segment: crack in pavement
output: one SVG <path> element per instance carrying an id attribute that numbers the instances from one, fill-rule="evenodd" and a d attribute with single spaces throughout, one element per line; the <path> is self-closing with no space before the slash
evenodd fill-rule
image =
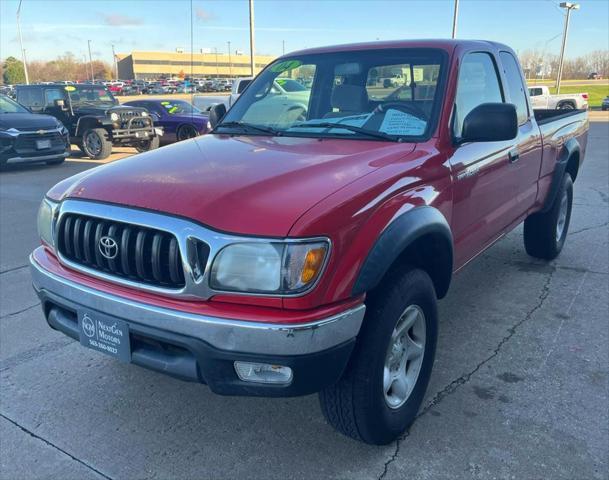
<path id="1" fill-rule="evenodd" d="M 105 479 L 109 480 L 113 480 L 112 477 L 105 474 L 94 467 L 83 461 L 49 441 L 38 435 L 29 430 L 10 418 L 0 412 L 0 417 L 3 418 L 18 428 L 32 437 L 55 449 L 60 452 L 99 475 Z"/>
<path id="2" fill-rule="evenodd" d="M 579 234 L 580 233 L 594 229 L 601 228 L 606 226 L 609 225 L 609 222 L 605 222 L 605 223 L 597 225 L 586 227 L 579 230 L 573 231 L 568 233 L 571 235 Z"/>
<path id="3" fill-rule="evenodd" d="M 34 308 L 39 306 L 42 304 L 39 302 L 35 303 L 37 304 L 31 305 L 18 311 L 6 314 L 0 317 L 0 320 L 6 318 L 14 316 Z"/>
<path id="4" fill-rule="evenodd" d="M 23 269 L 29 267 L 29 264 L 24 264 L 26 265 L 23 265 L 15 267 L 0 271 L 0 275 Z"/>
<path id="5" fill-rule="evenodd" d="M 455 392 L 461 386 L 469 382 L 472 376 L 478 372 L 482 367 L 497 356 L 500 352 L 502 348 L 516 333 L 519 327 L 529 320 L 535 312 L 541 309 L 550 292 L 550 285 L 555 271 L 551 270 L 548 275 L 537 302 L 526 314 L 523 319 L 512 325 L 508 330 L 508 334 L 501 339 L 491 354 L 475 366 L 471 371 L 467 372 L 454 380 L 437 393 L 436 393 L 432 399 L 415 417 L 415 421 L 429 412 L 434 407 L 440 403 L 448 396 Z M 397 459 L 400 451 L 402 441 L 408 437 L 410 432 L 410 428 L 396 440 L 396 446 L 393 454 L 385 463 L 383 471 L 377 480 L 383 480 L 387 475 L 389 466 Z"/>

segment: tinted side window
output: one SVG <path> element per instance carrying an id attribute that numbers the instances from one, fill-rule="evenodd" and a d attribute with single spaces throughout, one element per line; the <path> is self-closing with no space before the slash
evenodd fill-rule
<path id="1" fill-rule="evenodd" d="M 542 89 L 540 88 L 529 88 L 529 92 L 530 96 L 538 96 L 542 95 Z"/>
<path id="2" fill-rule="evenodd" d="M 485 103 L 503 103 L 503 97 L 494 62 L 491 56 L 487 53 L 478 52 L 476 53 L 471 53 L 465 56 L 460 68 L 455 103 L 455 107 L 453 121 L 453 132 L 456 138 L 461 137 L 463 121 L 469 112 L 479 105 Z"/>
<path id="3" fill-rule="evenodd" d="M 25 89 L 19 89 L 17 92 L 17 101 L 23 105 L 30 107 L 42 107 L 44 103 L 42 90 L 37 88 L 33 89 L 27 88 Z"/>
<path id="4" fill-rule="evenodd" d="M 57 100 L 62 99 L 64 98 L 63 93 L 61 90 L 57 89 L 48 89 L 46 90 L 45 91 L 45 102 L 46 106 L 53 107 L 54 105 L 54 101 Z"/>
<path id="5" fill-rule="evenodd" d="M 252 80 L 243 80 L 239 82 L 237 94 L 238 93 L 242 93 L 245 88 L 251 81 Z"/>
<path id="6" fill-rule="evenodd" d="M 508 52 L 500 52 L 500 57 L 507 83 L 507 89 L 509 92 L 510 101 L 516 105 L 518 121 L 519 125 L 520 125 L 526 122 L 529 116 L 527 103 L 525 93 L 525 89 L 518 64 L 512 55 Z"/>

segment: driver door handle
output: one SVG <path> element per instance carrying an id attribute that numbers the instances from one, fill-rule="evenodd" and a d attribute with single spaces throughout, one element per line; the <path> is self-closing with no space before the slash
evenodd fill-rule
<path id="1" fill-rule="evenodd" d="M 516 148 L 515 148 L 508 153 L 508 157 L 509 163 L 514 163 L 518 161 L 520 157 L 519 152 L 520 151 Z"/>

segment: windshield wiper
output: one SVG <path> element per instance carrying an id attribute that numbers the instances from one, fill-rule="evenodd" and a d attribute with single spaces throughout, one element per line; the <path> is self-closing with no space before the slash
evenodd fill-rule
<path id="1" fill-rule="evenodd" d="M 402 142 L 401 138 L 390 135 L 383 132 L 370 130 L 352 125 L 344 124 L 333 122 L 321 122 L 317 123 L 301 123 L 290 126 L 289 128 L 336 128 L 340 128 L 365 135 L 395 142 Z"/>
<path id="2" fill-rule="evenodd" d="M 249 130 L 253 130 L 269 134 L 276 136 L 280 135 L 279 131 L 271 127 L 265 127 L 239 121 L 231 121 L 227 122 L 223 122 L 219 124 L 214 128 L 214 132 L 220 127 L 236 127 L 240 128 L 245 131 Z"/>

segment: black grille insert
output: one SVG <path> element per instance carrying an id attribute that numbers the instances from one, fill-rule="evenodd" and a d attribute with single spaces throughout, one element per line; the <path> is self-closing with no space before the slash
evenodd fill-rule
<path id="1" fill-rule="evenodd" d="M 77 214 L 68 213 L 63 215 L 58 230 L 58 251 L 68 260 L 92 269 L 134 281 L 165 288 L 183 288 L 185 284 L 184 274 L 177 240 L 174 235 L 164 231 Z"/>

